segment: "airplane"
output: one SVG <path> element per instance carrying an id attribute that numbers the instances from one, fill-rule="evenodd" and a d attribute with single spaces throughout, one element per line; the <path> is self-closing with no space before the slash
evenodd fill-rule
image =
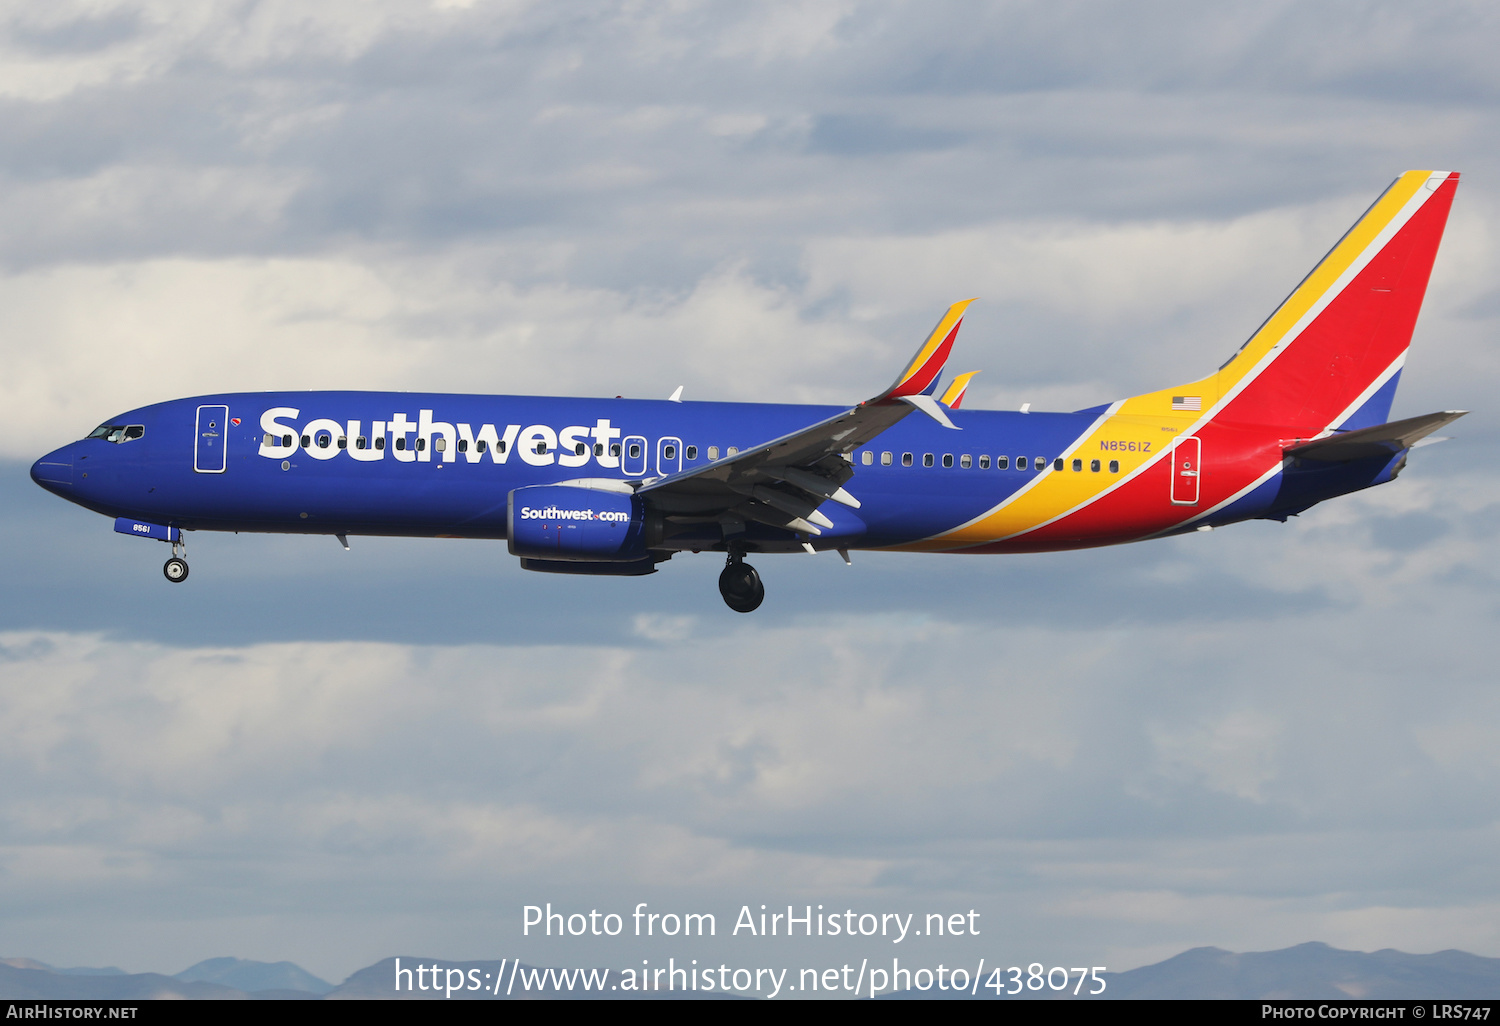
<path id="1" fill-rule="evenodd" d="M 131 410 L 36 461 L 30 472 L 39 486 L 115 520 L 115 531 L 172 545 L 163 575 L 174 584 L 187 580 L 186 535 L 195 530 L 333 535 L 347 548 L 349 535 L 503 539 L 526 570 L 581 575 L 645 576 L 679 552 L 724 553 L 719 589 L 728 608 L 745 614 L 760 606 L 766 590 L 749 554 L 869 550 L 980 554 L 1052 551 L 1140 541 L 1256 519 L 1283 521 L 1329 498 L 1388 482 L 1404 468 L 1410 450 L 1466 411 L 1448 411 L 1386 422 L 1460 174 L 1411 170 L 1398 177 L 1248 340 L 1215 371 L 1196 381 L 1074 412 L 988 411 L 961 406 L 972 372 L 936 391 L 970 300 L 952 304 L 890 387 L 854 407 L 681 401 L 681 387 L 667 400 L 337 391 L 226 393 L 182 399 Z"/>

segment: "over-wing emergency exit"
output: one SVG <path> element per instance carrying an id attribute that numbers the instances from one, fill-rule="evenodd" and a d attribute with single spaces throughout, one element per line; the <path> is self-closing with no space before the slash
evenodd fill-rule
<path id="1" fill-rule="evenodd" d="M 1239 350 L 1215 372 L 1196 381 L 1069 414 L 961 409 L 971 371 L 934 398 L 969 300 L 952 305 L 888 389 L 853 407 L 351 391 L 217 394 L 167 402 L 124 413 L 34 463 L 32 479 L 56 494 L 114 519 L 116 531 L 172 545 L 163 573 L 173 583 L 187 579 L 186 534 L 199 530 L 319 534 L 409 536 L 503 539 L 526 570 L 587 575 L 643 575 L 680 552 L 723 552 L 720 592 L 731 609 L 746 613 L 760 606 L 765 590 L 749 554 L 869 549 L 964 553 L 1035 552 L 1138 541 L 1255 518 L 1283 520 L 1325 499 L 1389 481 L 1402 470 L 1411 449 L 1462 411 L 1386 421 L 1460 175 L 1414 170 L 1399 177 Z"/>

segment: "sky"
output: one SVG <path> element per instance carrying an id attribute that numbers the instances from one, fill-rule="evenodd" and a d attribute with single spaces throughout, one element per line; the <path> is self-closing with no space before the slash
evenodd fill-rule
<path id="1" fill-rule="evenodd" d="M 167 973 L 215 955 L 293 961 L 332 981 L 390 954 L 622 967 L 671 957 L 797 967 L 869 957 L 1136 967 L 1199 945 L 1260 951 L 1318 939 L 1343 948 L 1500 953 L 1500 693 L 1496 689 L 1500 211 L 1500 9 L 1477 3 L 1091 3 L 161 2 L 0 3 L 0 835 L 0 955 Z M 26 476 L 31 461 L 123 410 L 184 395 L 277 388 L 363 388 L 665 398 L 853 403 L 883 388 L 948 303 L 975 295 L 950 367 L 979 370 L 967 407 L 1076 409 L 1201 376 L 1233 352 L 1397 174 L 1412 167 L 1464 172 L 1392 416 L 1467 408 L 1445 444 L 1419 449 L 1398 481 L 1293 518 L 1096 552 L 1003 557 L 872 554 L 763 557 L 764 607 L 739 617 L 717 600 L 717 558 L 681 556 L 643 580 L 525 574 L 499 544 L 453 541 L 193 535 L 189 583 L 161 579 L 162 547 L 114 535 L 108 521 L 41 491 Z M 979 911 L 980 936 L 849 941 L 724 937 L 742 905 L 906 913 Z M 522 937 L 522 907 L 550 902 L 560 911 L 713 911 L 721 936 L 706 941 Z"/>

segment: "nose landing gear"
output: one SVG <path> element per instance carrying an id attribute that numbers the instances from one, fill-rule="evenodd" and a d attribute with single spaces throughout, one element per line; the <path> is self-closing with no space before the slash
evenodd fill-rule
<path id="1" fill-rule="evenodd" d="M 163 568 L 163 573 L 167 580 L 173 583 L 180 583 L 186 580 L 189 574 L 189 568 L 185 558 L 185 543 L 181 541 L 174 541 L 173 546 L 173 556 L 166 561 Z"/>
<path id="2" fill-rule="evenodd" d="M 765 590 L 757 571 L 750 565 L 744 562 L 741 553 L 731 551 L 719 579 L 719 589 L 726 604 L 735 612 L 746 613 L 754 611 L 763 602 Z"/>

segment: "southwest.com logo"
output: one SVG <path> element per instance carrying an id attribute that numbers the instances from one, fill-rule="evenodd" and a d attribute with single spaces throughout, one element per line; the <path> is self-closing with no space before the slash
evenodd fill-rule
<path id="1" fill-rule="evenodd" d="M 624 523 L 630 520 L 630 513 L 618 511 L 595 511 L 591 509 L 577 510 L 565 510 L 554 506 L 541 509 L 523 506 L 520 511 L 520 519 L 573 520 Z"/>

